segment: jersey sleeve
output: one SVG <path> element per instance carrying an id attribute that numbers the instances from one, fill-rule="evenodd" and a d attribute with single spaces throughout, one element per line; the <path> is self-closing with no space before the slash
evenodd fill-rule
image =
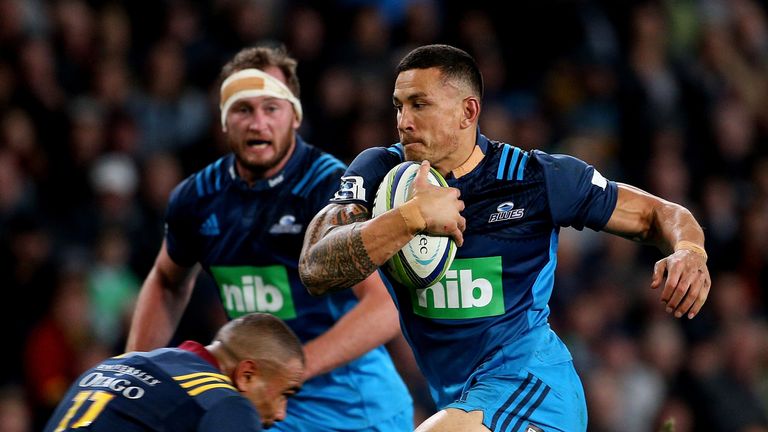
<path id="1" fill-rule="evenodd" d="M 392 150 L 397 146 L 393 146 L 388 148 L 382 147 L 369 148 L 360 153 L 351 163 L 341 178 L 341 184 L 330 202 L 343 204 L 348 203 L 358 203 L 364 205 L 371 212 L 377 189 L 382 180 L 391 168 L 402 161 L 402 153 Z"/>
<path id="2" fill-rule="evenodd" d="M 194 192 L 189 178 L 176 187 L 170 197 L 165 217 L 165 237 L 168 254 L 175 263 L 181 266 L 190 267 L 197 263 L 201 247 L 201 239 L 197 228 L 199 224 L 195 224 L 196 218 L 191 197 Z"/>
<path id="3" fill-rule="evenodd" d="M 334 195 L 338 188 L 339 180 L 344 174 L 346 167 L 347 166 L 339 162 L 338 168 L 330 172 L 327 176 L 322 179 L 309 196 L 309 203 L 312 207 L 313 213 L 318 213 L 323 207 L 327 205 L 329 201 Z"/>
<path id="4" fill-rule="evenodd" d="M 198 430 L 198 432 L 218 432 L 222 431 L 237 432 L 255 432 L 262 431 L 261 422 L 258 412 L 248 400 L 240 396 L 233 396 L 221 400 L 210 408 L 201 419 Z"/>
<path id="5" fill-rule="evenodd" d="M 561 226 L 570 226 L 580 230 L 586 226 L 594 230 L 600 230 L 606 225 L 616 206 L 618 191 L 616 183 L 605 178 L 592 166 L 577 158 L 566 155 L 551 155 L 540 152 L 534 152 L 543 169 L 550 210 L 554 224 Z"/>

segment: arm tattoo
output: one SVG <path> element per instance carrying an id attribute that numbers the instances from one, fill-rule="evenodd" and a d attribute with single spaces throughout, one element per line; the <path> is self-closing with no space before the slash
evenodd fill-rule
<path id="1" fill-rule="evenodd" d="M 361 205 L 351 205 L 347 206 L 341 207 L 334 212 L 328 212 L 332 219 L 331 223 L 334 225 L 346 225 L 357 222 L 362 222 L 370 219 L 370 215 L 367 209 Z"/>
<path id="2" fill-rule="evenodd" d="M 313 221 L 307 231 L 301 265 L 301 276 L 306 286 L 321 286 L 331 290 L 348 288 L 363 280 L 377 269 L 377 266 L 371 259 L 363 244 L 359 223 L 370 219 L 370 213 L 364 206 L 357 204 L 348 205 L 331 205 L 322 210 Z"/>

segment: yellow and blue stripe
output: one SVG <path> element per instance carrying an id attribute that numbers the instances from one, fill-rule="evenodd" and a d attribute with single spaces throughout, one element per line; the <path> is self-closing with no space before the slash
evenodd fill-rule
<path id="1" fill-rule="evenodd" d="M 207 372 L 199 372 L 178 376 L 174 376 L 173 379 L 178 382 L 181 387 L 191 396 L 196 396 L 209 390 L 220 388 L 228 389 L 237 392 L 236 388 L 232 386 L 230 378 L 222 374 Z"/>

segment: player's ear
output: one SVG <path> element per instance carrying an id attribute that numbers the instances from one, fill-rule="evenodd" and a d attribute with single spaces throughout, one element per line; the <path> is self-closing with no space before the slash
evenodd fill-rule
<path id="1" fill-rule="evenodd" d="M 236 367 L 233 378 L 235 387 L 241 390 L 253 385 L 253 381 L 260 378 L 260 372 L 256 364 L 253 360 L 248 359 L 244 360 L 241 360 Z"/>
<path id="2" fill-rule="evenodd" d="M 462 101 L 463 107 L 463 114 L 461 120 L 461 127 L 464 128 L 473 127 L 477 123 L 480 112 L 480 104 L 479 99 L 474 96 L 469 96 Z"/>

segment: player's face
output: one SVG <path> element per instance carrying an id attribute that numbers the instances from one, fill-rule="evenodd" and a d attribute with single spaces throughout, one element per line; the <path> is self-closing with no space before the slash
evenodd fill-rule
<path id="1" fill-rule="evenodd" d="M 292 104 L 287 100 L 271 97 L 261 97 L 243 98 L 236 101 L 230 108 L 226 115 L 227 138 L 230 148 L 235 154 L 239 173 L 245 180 L 250 182 L 259 178 L 270 177 L 278 172 L 286 163 L 295 145 L 295 131 L 299 126 Z M 278 67 L 267 67 L 264 71 L 285 83 L 285 77 Z"/>
<path id="2" fill-rule="evenodd" d="M 295 358 L 284 364 L 277 365 L 269 362 L 261 366 L 259 378 L 255 379 L 251 387 L 245 390 L 241 389 L 252 402 L 259 413 L 264 428 L 269 428 L 277 422 L 285 419 L 288 398 L 296 394 L 301 386 L 304 370 L 303 365 L 299 359 Z"/>
<path id="3" fill-rule="evenodd" d="M 441 71 L 435 67 L 427 69 L 413 69 L 400 73 L 397 78 L 393 95 L 393 103 L 397 112 L 397 125 L 400 141 L 404 146 L 406 159 L 418 161 L 427 160 L 442 173 L 448 172 L 460 165 L 463 160 L 457 160 L 458 136 L 463 115 L 463 94 L 455 85 L 442 79 Z"/>

